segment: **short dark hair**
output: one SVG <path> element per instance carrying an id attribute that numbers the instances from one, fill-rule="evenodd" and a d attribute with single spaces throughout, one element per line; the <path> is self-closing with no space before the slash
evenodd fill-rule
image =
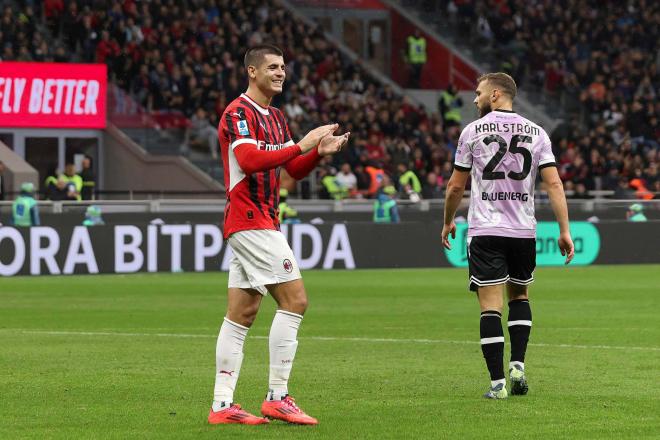
<path id="1" fill-rule="evenodd" d="M 510 97 L 512 99 L 514 99 L 517 93 L 517 87 L 515 82 L 513 78 L 509 75 L 505 73 L 501 72 L 495 73 L 488 73 L 480 76 L 477 80 L 477 84 L 479 84 L 483 81 L 488 81 Z"/>
<path id="2" fill-rule="evenodd" d="M 283 57 L 283 51 L 276 46 L 269 44 L 261 44 L 252 47 L 249 49 L 247 51 L 244 58 L 244 67 L 247 69 L 250 65 L 254 66 L 258 66 L 262 62 L 265 55 L 275 55 Z"/>

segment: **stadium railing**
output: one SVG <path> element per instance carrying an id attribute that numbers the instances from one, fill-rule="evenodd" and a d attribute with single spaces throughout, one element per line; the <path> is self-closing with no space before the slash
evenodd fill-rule
<path id="1" fill-rule="evenodd" d="M 224 194 L 215 193 L 215 197 L 203 199 L 179 198 L 157 198 L 137 200 L 99 200 L 78 202 L 74 201 L 39 201 L 38 205 L 41 212 L 57 214 L 78 213 L 83 213 L 88 206 L 93 204 L 101 207 L 102 213 L 115 213 L 120 212 L 127 213 L 202 212 L 213 212 L 222 213 L 226 204 Z M 309 200 L 291 199 L 290 203 L 301 213 L 363 213 L 372 211 L 374 201 L 367 199 L 323 200 L 317 199 Z M 596 198 L 592 199 L 568 199 L 569 212 L 595 213 L 615 209 L 627 208 L 634 203 L 642 204 L 647 212 L 660 214 L 660 199 L 648 200 L 629 199 L 621 200 L 613 199 Z M 441 211 L 444 206 L 444 200 L 440 199 L 423 200 L 416 202 L 400 199 L 397 204 L 403 212 L 420 212 Z M 536 208 L 542 210 L 550 209 L 549 201 L 544 192 L 536 197 Z M 12 201 L 0 201 L 0 213 L 4 215 L 10 215 Z M 467 197 L 462 200 L 461 209 L 467 208 L 469 200 Z"/>

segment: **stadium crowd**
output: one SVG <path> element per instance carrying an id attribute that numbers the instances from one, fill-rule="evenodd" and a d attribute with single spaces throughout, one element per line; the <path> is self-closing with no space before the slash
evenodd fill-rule
<path id="1" fill-rule="evenodd" d="M 660 191 L 660 182 L 657 176 L 660 134 L 660 99 L 660 3 L 646 0 L 627 2 L 608 0 L 593 2 L 566 0 L 551 2 L 530 2 L 523 0 L 439 0 L 434 6 L 448 11 L 456 27 L 466 29 L 466 24 L 479 24 L 474 29 L 477 41 L 489 48 L 501 62 L 501 68 L 514 76 L 519 83 L 540 89 L 563 102 L 577 98 L 579 104 L 576 113 L 580 114 L 579 123 L 568 124 L 555 133 L 556 153 L 560 162 L 561 176 L 578 197 L 584 196 L 584 191 L 596 189 L 615 190 L 621 195 L 634 191 L 642 197 L 645 189 L 655 192 Z"/>
<path id="2" fill-rule="evenodd" d="M 329 197 L 374 196 L 373 180 L 381 169 L 403 191 L 412 189 L 412 184 L 399 185 L 400 177 L 412 170 L 420 182 L 422 197 L 439 197 L 451 172 L 451 163 L 460 128 L 443 128 L 442 117 L 427 112 L 371 77 L 359 63 L 349 61 L 316 30 L 312 29 L 272 1 L 231 0 L 137 1 L 48 0 L 42 3 L 24 0 L 20 11 L 7 6 L 3 11 L 0 34 L 2 60 L 103 62 L 109 66 L 110 78 L 150 111 L 181 110 L 190 120 L 190 142 L 206 143 L 212 155 L 217 153 L 212 131 L 226 105 L 243 91 L 246 82 L 241 56 L 250 45 L 268 41 L 283 48 L 288 67 L 287 88 L 273 104 L 286 110 L 295 139 L 314 125 L 334 121 L 352 134 L 352 144 L 343 155 L 324 161 L 320 175 L 324 194 Z M 645 190 L 660 191 L 657 175 L 660 103 L 658 95 L 658 43 L 658 3 L 640 1 L 636 10 L 608 0 L 609 8 L 578 4 L 574 1 L 529 3 L 521 0 L 455 1 L 439 1 L 462 20 L 472 20 L 503 57 L 516 79 L 523 82 L 542 83 L 549 92 L 577 94 L 590 115 L 585 124 L 561 126 L 553 138 L 562 177 L 577 197 L 586 197 L 587 189 L 612 189 L 625 196 L 642 196 Z M 347 171 L 356 178 L 342 179 L 356 184 L 338 193 L 334 186 Z M 59 43 L 50 43 L 36 24 L 42 20 Z"/>

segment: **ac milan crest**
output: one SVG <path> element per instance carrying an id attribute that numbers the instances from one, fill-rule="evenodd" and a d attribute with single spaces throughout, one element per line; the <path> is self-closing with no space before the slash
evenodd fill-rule
<path id="1" fill-rule="evenodd" d="M 293 265 L 291 261 L 289 259 L 285 259 L 283 262 L 283 266 L 285 270 L 287 273 L 291 273 L 293 269 Z"/>

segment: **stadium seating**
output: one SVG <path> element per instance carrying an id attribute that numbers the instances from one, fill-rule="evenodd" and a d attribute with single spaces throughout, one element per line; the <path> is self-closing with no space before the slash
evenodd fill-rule
<path id="1" fill-rule="evenodd" d="M 614 0 L 595 2 L 529 2 L 517 0 L 491 0 L 485 1 L 463 0 L 402 0 L 406 8 L 416 8 L 421 12 L 418 16 L 430 21 L 439 32 L 459 43 L 480 62 L 492 69 L 510 72 L 524 90 L 530 91 L 529 96 L 567 120 L 552 136 L 560 164 L 560 172 L 569 189 L 575 189 L 578 197 L 586 190 L 600 189 L 617 191 L 619 196 L 641 196 L 634 179 L 641 179 L 643 186 L 655 192 L 660 191 L 660 182 L 657 175 L 660 133 L 660 105 L 657 98 L 660 94 L 660 38 L 657 20 L 660 9 L 658 2 L 622 2 Z"/>
<path id="2" fill-rule="evenodd" d="M 67 61 L 106 62 L 111 81 L 129 94 L 139 107 L 152 116 L 153 126 L 188 130 L 182 142 L 198 146 L 206 156 L 213 149 L 196 137 L 191 127 L 205 130 L 195 113 L 203 114 L 214 128 L 224 107 L 244 89 L 245 79 L 241 57 L 248 45 L 268 41 L 283 47 L 289 69 L 288 88 L 273 104 L 285 108 L 295 137 L 299 137 L 316 124 L 335 120 L 353 133 L 351 147 L 342 155 L 322 164 L 331 172 L 348 161 L 361 182 L 364 167 L 376 164 L 395 177 L 398 163 L 409 163 L 420 178 L 426 194 L 439 195 L 446 181 L 459 130 L 443 131 L 441 118 L 418 107 L 374 79 L 363 67 L 346 59 L 317 29 L 311 29 L 273 1 L 224 0 L 144 3 L 111 1 L 98 2 L 53 0 L 20 8 L 5 7 L 0 28 L 3 60 Z M 611 7 L 582 10 L 556 7 L 547 2 L 533 7 L 518 1 L 441 1 L 435 2 L 405 1 L 414 6 L 448 11 L 448 20 L 459 29 L 476 29 L 469 40 L 490 49 L 500 64 L 493 68 L 509 70 L 523 87 L 539 90 L 578 113 L 552 135 L 563 178 L 579 198 L 585 190 L 602 189 L 617 190 L 620 196 L 636 197 L 630 182 L 636 179 L 644 190 L 660 191 L 657 173 L 660 105 L 657 101 L 658 68 L 653 56 L 658 53 L 659 38 L 642 34 L 651 28 L 657 34 L 657 28 L 649 25 L 659 5 L 651 3 L 643 15 L 639 10 L 625 10 L 617 1 L 608 1 Z M 575 29 L 576 16 L 593 32 L 583 33 Z M 164 152 L 186 152 L 190 150 L 174 145 Z M 570 107 L 572 95 L 580 98 L 576 106 Z M 606 43 L 614 38 L 612 48 Z"/>

